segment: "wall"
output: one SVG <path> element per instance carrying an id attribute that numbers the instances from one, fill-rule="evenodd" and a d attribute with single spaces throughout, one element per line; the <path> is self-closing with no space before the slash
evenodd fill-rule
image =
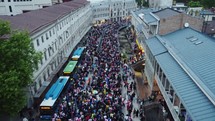
<path id="1" fill-rule="evenodd" d="M 203 19 L 201 18 L 193 17 L 186 14 L 183 14 L 183 20 L 182 24 L 183 22 L 182 28 L 184 25 L 184 23 L 189 23 L 189 27 L 190 27 L 200 32 L 202 31 L 203 21 Z"/>
<path id="2" fill-rule="evenodd" d="M 149 7 L 154 8 L 162 8 L 171 7 L 173 3 L 173 0 L 149 0 Z"/>
<path id="3" fill-rule="evenodd" d="M 159 34 L 162 35 L 170 33 L 179 29 L 183 28 L 185 23 L 189 23 L 189 27 L 190 27 L 198 31 L 201 31 L 202 29 L 203 23 L 203 19 L 195 17 L 193 17 L 183 13 L 181 13 L 181 14 L 164 19 L 161 19 L 160 21 Z"/>
<path id="4" fill-rule="evenodd" d="M 177 30 L 181 28 L 181 23 L 182 25 L 181 21 L 182 23 L 182 15 L 175 15 L 177 16 L 168 17 L 170 18 L 161 19 L 160 22 L 159 30 L 159 34 L 162 35 L 169 33 L 170 33 Z"/>
<path id="5" fill-rule="evenodd" d="M 95 23 L 100 20 L 105 19 L 112 19 L 113 21 L 117 21 L 124 18 L 125 17 L 129 15 L 130 15 L 130 11 L 135 10 L 137 8 L 137 4 L 136 4 L 135 0 L 127 0 L 123 1 L 119 0 L 109 0 L 105 2 L 103 0 L 102 4 L 101 2 L 96 3 L 92 3 L 92 8 L 94 12 L 94 16 L 93 23 Z M 102 10 L 99 10 L 100 9 Z"/>

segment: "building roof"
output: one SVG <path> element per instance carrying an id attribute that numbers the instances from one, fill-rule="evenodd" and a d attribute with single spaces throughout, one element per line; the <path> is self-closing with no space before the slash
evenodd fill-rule
<path id="1" fill-rule="evenodd" d="M 26 30 L 31 34 L 33 34 L 37 32 L 55 22 L 60 18 L 81 7 L 82 7 L 90 2 L 87 1 L 85 0 L 72 0 L 74 1 L 66 2 L 61 4 L 57 4 L 52 6 L 36 10 L 31 11 L 26 13 L 20 14 L 13 16 L 0 16 L 0 19 L 6 20 L 10 22 L 11 22 L 11 27 L 14 29 L 22 30 Z"/>
<path id="2" fill-rule="evenodd" d="M 184 29 L 176 31 L 172 33 L 162 36 L 157 36 L 150 39 L 146 41 L 146 43 L 155 57 L 157 61 L 166 75 L 177 94 L 180 98 L 185 107 L 194 121 L 200 120 L 203 121 L 211 121 L 215 119 L 215 108 L 214 104 L 215 100 L 215 69 L 214 71 L 215 65 L 215 53 L 214 49 L 215 45 L 215 39 L 200 33 L 190 28 L 184 28 Z M 164 46 L 167 51 L 164 51 Z"/>
<path id="3" fill-rule="evenodd" d="M 215 118 L 215 107 L 198 87 L 180 66 L 169 53 L 165 53 L 157 56 L 156 55 L 156 59 L 166 76 L 167 79 L 170 80 L 170 83 L 175 91 L 176 91 L 177 96 L 179 96 L 184 106 L 188 112 L 191 117 L 193 121 L 213 121 Z"/>
<path id="4" fill-rule="evenodd" d="M 146 14 L 144 17 L 144 21 L 149 24 L 150 23 L 158 21 L 154 16 L 150 14 Z"/>
<path id="5" fill-rule="evenodd" d="M 144 22 L 148 24 L 154 22 L 159 21 L 151 14 L 154 10 L 155 12 L 155 9 L 148 8 L 146 9 L 140 9 L 134 12 L 137 16 L 141 18 Z"/>
<path id="6" fill-rule="evenodd" d="M 202 10 L 201 12 L 200 10 L 200 15 L 215 15 L 212 11 L 208 10 Z"/>
<path id="7" fill-rule="evenodd" d="M 158 11 L 152 12 L 159 17 L 161 19 L 170 17 L 175 16 L 180 14 L 182 12 L 180 12 L 176 10 L 174 10 L 170 8 L 164 8 L 166 9 L 162 9 Z"/>
<path id="8" fill-rule="evenodd" d="M 143 24 L 138 24 L 136 30 L 137 28 L 138 33 L 141 33 L 144 27 Z"/>
<path id="9" fill-rule="evenodd" d="M 150 50 L 152 54 L 152 55 L 156 55 L 167 51 L 167 49 L 161 44 L 160 43 L 158 38 L 157 37 L 156 35 L 155 37 L 153 37 L 149 39 L 146 41 L 148 48 L 150 48 Z"/>

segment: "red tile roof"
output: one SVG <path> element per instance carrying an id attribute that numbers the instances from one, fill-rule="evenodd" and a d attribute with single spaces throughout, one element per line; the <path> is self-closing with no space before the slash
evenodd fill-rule
<path id="1" fill-rule="evenodd" d="M 10 22 L 13 29 L 23 30 L 27 30 L 31 35 L 41 30 L 51 24 L 55 22 L 56 22 L 56 20 L 66 15 L 75 10 L 84 6 L 90 2 L 86 0 L 72 0 L 74 1 L 66 2 L 61 4 L 57 4 L 52 6 L 36 10 L 32 10 L 32 11 L 26 13 L 20 14 L 13 16 L 0 16 L 0 19 L 6 20 Z"/>

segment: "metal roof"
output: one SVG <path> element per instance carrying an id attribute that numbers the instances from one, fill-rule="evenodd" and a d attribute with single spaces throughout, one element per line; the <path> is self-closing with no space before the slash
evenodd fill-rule
<path id="1" fill-rule="evenodd" d="M 20 14 L 13 16 L 0 16 L 0 19 L 6 20 L 10 22 L 13 29 L 23 30 L 27 30 L 30 34 L 32 34 L 41 30 L 51 24 L 57 21 L 57 19 L 61 18 L 61 17 L 65 16 L 71 12 L 78 9 L 78 8 L 82 7 L 88 3 L 89 3 L 88 1 L 84 0 L 74 0 L 70 2 L 61 3 L 63 4 L 58 4 L 48 7 L 36 10 L 32 10 L 32 11 L 26 13 Z"/>
<path id="2" fill-rule="evenodd" d="M 176 10 L 174 10 L 170 8 L 164 8 L 166 9 L 162 9 L 158 11 L 154 12 L 152 12 L 160 18 L 160 19 L 165 18 L 166 18 L 180 14 L 182 12 L 180 12 Z"/>
<path id="3" fill-rule="evenodd" d="M 208 10 L 202 10 L 201 12 L 200 10 L 200 15 L 215 15 L 212 11 Z"/>
<path id="4" fill-rule="evenodd" d="M 141 33 L 144 27 L 143 24 L 138 24 L 136 28 L 139 34 L 140 33 Z"/>
<path id="5" fill-rule="evenodd" d="M 167 78 L 170 82 L 177 95 L 179 96 L 184 106 L 188 112 L 190 116 L 191 116 L 193 121 L 214 121 L 215 117 L 215 107 L 210 101 L 198 87 L 193 81 L 187 74 L 179 65 L 169 53 L 163 53 L 165 54 L 161 54 L 155 57 L 160 66 L 165 74 Z"/>
<path id="6" fill-rule="evenodd" d="M 144 22 L 148 24 L 154 22 L 158 21 L 157 20 L 152 14 L 151 16 L 151 12 L 155 11 L 155 9 L 148 8 L 146 9 L 140 9 L 135 11 L 134 13 L 139 17 L 140 14 L 143 15 L 141 18 Z"/>
<path id="7" fill-rule="evenodd" d="M 144 19 L 145 23 L 149 24 L 150 23 L 158 21 L 155 17 L 150 14 L 146 14 L 145 16 L 144 14 Z"/>
<path id="8" fill-rule="evenodd" d="M 215 55 L 215 49 L 214 51 L 215 43 L 215 38 L 213 38 L 209 37 L 189 28 L 188 28 L 177 31 L 170 34 L 168 34 L 164 37 L 174 49 L 174 53 L 176 53 L 178 58 L 180 58 L 180 62 L 184 65 L 184 69 L 185 68 L 189 67 L 189 74 L 199 82 L 197 83 L 201 83 L 201 87 L 205 86 L 204 90 L 205 90 L 207 94 L 209 94 L 211 98 L 215 101 Z"/>
<path id="9" fill-rule="evenodd" d="M 147 46 L 149 47 L 152 54 L 152 55 L 156 55 L 167 51 L 167 50 L 162 44 L 161 45 L 159 40 L 156 35 L 155 37 L 153 37 L 147 40 L 146 41 Z"/>
<path id="10" fill-rule="evenodd" d="M 215 55 L 215 49 L 214 51 L 215 43 L 215 39 L 198 32 L 190 28 L 185 28 L 163 36 L 157 36 L 150 39 L 146 41 L 146 43 L 155 57 L 164 72 L 172 85 L 174 89 L 179 96 L 189 113 L 193 120 L 198 121 L 196 120 L 211 121 L 215 119 L 215 108 L 214 104 L 215 98 L 214 99 L 215 93 Z"/>

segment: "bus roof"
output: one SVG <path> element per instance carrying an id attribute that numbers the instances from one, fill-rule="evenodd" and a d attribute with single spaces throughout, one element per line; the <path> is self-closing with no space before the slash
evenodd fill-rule
<path id="1" fill-rule="evenodd" d="M 69 78 L 69 76 L 60 76 L 56 82 L 54 83 L 45 96 L 45 97 L 41 104 L 39 105 L 42 106 L 53 106 L 58 97 L 66 84 L 68 82 Z"/>
<path id="2" fill-rule="evenodd" d="M 69 62 L 65 68 L 63 72 L 66 73 L 71 73 L 74 69 L 77 63 L 77 61 L 69 61 Z"/>
<path id="3" fill-rule="evenodd" d="M 73 54 L 72 58 L 79 58 L 86 47 L 78 47 Z"/>

